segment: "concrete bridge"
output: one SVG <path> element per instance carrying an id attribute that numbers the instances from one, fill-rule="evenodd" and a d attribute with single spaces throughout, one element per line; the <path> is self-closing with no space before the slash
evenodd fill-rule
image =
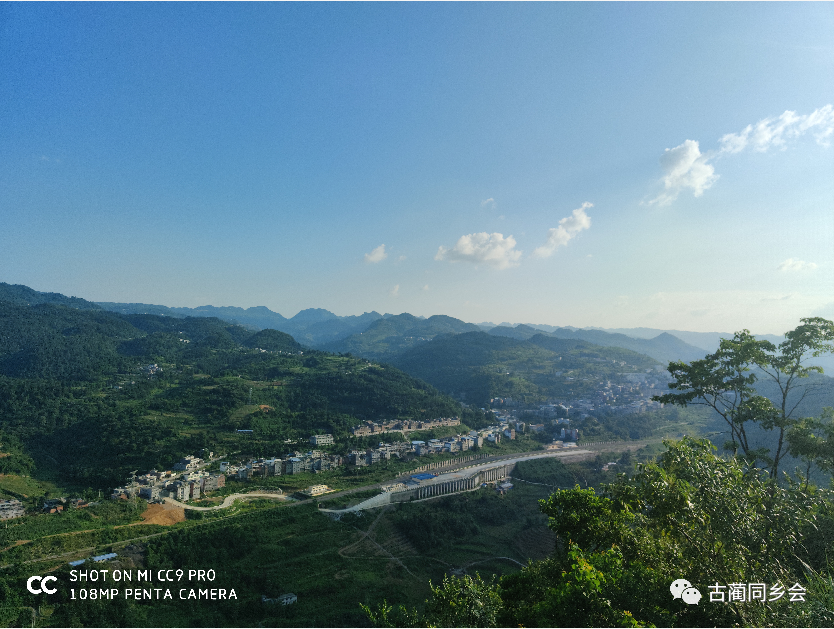
<path id="1" fill-rule="evenodd" d="M 350 512 L 356 512 L 396 503 L 430 499 L 452 494 L 480 489 L 483 483 L 497 482 L 509 477 L 516 465 L 514 461 L 488 467 L 483 467 L 444 474 L 426 482 L 417 487 L 395 492 L 384 492 L 346 509 L 319 509 L 324 513 L 339 515 Z"/>
<path id="2" fill-rule="evenodd" d="M 418 487 L 394 492 L 384 492 L 346 509 L 320 509 L 321 512 L 329 514 L 333 517 L 338 517 L 343 513 L 358 512 L 395 503 L 430 499 L 462 492 L 477 490 L 484 483 L 496 482 L 510 477 L 517 463 L 521 461 L 545 458 L 583 458 L 595 453 L 584 449 L 572 448 L 561 450 L 520 454 L 504 460 L 470 464 L 464 468 L 445 472 L 430 480 L 423 482 Z"/>

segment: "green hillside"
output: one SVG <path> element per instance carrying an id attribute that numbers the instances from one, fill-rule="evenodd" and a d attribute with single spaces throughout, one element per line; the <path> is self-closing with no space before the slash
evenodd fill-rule
<path id="1" fill-rule="evenodd" d="M 420 345 L 440 334 L 457 334 L 480 331 L 479 327 L 445 315 L 436 315 L 424 320 L 409 314 L 403 314 L 376 320 L 362 332 L 354 334 L 344 339 L 320 347 L 330 352 L 350 353 L 373 359 L 385 359 L 406 349 Z"/>
<path id="2" fill-rule="evenodd" d="M 285 440 L 306 439 L 311 433 L 324 432 L 346 438 L 349 428 L 363 420 L 408 418 L 417 419 L 461 415 L 461 405 L 431 386 L 389 366 L 381 366 L 362 359 L 301 349 L 291 336 L 274 330 L 255 332 L 212 318 L 175 318 L 144 314 L 127 315 L 48 304 L 29 306 L 0 301 L 0 431 L 20 446 L 6 463 L 24 471 L 32 467 L 22 455 L 33 457 L 37 472 L 57 481 L 82 486 L 108 487 L 122 482 L 130 470 L 169 467 L 179 457 L 204 448 L 224 452 L 245 450 L 279 454 L 287 450 Z M 254 431 L 244 437 L 236 430 Z"/>
<path id="3" fill-rule="evenodd" d="M 46 304 L 63 305 L 78 309 L 98 310 L 102 308 L 95 303 L 76 297 L 69 297 L 60 293 L 42 292 L 36 291 L 24 285 L 11 285 L 0 281 L 0 301 L 25 306 L 31 305 Z"/>
<path id="4" fill-rule="evenodd" d="M 440 390 L 457 395 L 474 404 L 485 405 L 493 397 L 510 397 L 522 403 L 530 404 L 550 398 L 568 399 L 585 395 L 594 390 L 601 380 L 616 379 L 621 372 L 641 371 L 661 366 L 651 358 L 620 348 L 605 348 L 582 341 L 553 338 L 538 334 L 527 341 L 480 332 L 470 332 L 463 334 L 438 336 L 432 341 L 405 351 L 389 359 L 397 367 L 432 384 Z"/>
<path id="5" fill-rule="evenodd" d="M 622 334 L 598 330 L 559 328 L 544 331 L 528 325 L 521 324 L 513 327 L 503 325 L 489 329 L 488 334 L 524 340 L 528 340 L 537 335 L 541 335 L 569 340 L 580 340 L 604 347 L 617 347 L 647 355 L 665 365 L 672 361 L 682 360 L 687 362 L 702 357 L 703 352 L 700 348 L 690 345 L 670 333 L 663 332 L 652 338 L 635 338 Z"/>

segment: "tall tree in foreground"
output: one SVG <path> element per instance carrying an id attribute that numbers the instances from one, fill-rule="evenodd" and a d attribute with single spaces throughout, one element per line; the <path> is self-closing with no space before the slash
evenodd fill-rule
<path id="1" fill-rule="evenodd" d="M 831 492 L 810 488 L 807 492 L 792 484 L 782 488 L 771 481 L 767 471 L 750 466 L 740 457 L 721 457 L 707 440 L 686 439 L 671 444 L 657 462 L 643 466 L 631 480 L 624 476 L 599 491 L 578 488 L 558 491 L 540 505 L 549 518 L 548 526 L 557 536 L 556 550 L 548 559 L 531 563 L 516 574 L 504 576 L 496 586 L 471 577 L 446 579 L 442 587 L 435 589 L 423 612 L 385 606 L 367 614 L 377 626 L 622 627 L 651 626 L 829 626 L 834 617 L 824 603 L 834 598 L 826 553 L 833 540 Z M 768 601 L 710 600 L 711 586 L 720 585 L 726 595 L 731 584 L 766 583 Z M 704 597 L 697 606 L 672 597 L 669 586 L 679 578 L 688 580 Z M 773 600 L 772 588 L 785 592 L 796 585 L 810 593 L 805 602 L 792 602 L 787 594 Z"/>
<path id="2" fill-rule="evenodd" d="M 733 339 L 722 339 L 718 351 L 692 363 L 672 362 L 667 369 L 676 380 L 668 386 L 677 392 L 653 397 L 656 401 L 684 406 L 695 404 L 708 406 L 721 416 L 729 428 L 730 438 L 724 448 L 741 453 L 753 466 L 759 460 L 767 466 L 771 478 L 776 480 L 781 460 L 787 451 L 786 436 L 791 427 L 799 423 L 796 411 L 808 393 L 809 387 L 804 379 L 813 373 L 823 373 L 823 368 L 806 364 L 822 354 L 834 351 L 834 322 L 818 317 L 801 319 L 802 324 L 785 335 L 786 340 L 777 346 L 765 340 L 758 340 L 746 330 L 736 333 Z M 768 431 L 776 431 L 777 442 L 774 449 L 752 447 L 747 428 L 753 422 Z M 757 393 L 755 384 L 759 378 L 769 379 L 779 390 L 778 398 L 775 402 Z"/>

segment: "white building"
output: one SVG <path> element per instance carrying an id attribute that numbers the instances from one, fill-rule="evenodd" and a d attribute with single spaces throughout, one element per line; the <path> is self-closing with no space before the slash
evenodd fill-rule
<path id="1" fill-rule="evenodd" d="M 334 440 L 332 434 L 324 434 L 320 435 L 314 435 L 309 438 L 311 444 L 316 446 L 329 445 L 334 445 Z"/>

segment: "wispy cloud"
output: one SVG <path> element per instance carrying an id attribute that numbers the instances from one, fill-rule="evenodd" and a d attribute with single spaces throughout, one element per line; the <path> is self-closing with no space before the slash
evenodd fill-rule
<path id="1" fill-rule="evenodd" d="M 749 125 L 740 132 L 727 134 L 720 138 L 721 152 L 727 154 L 739 153 L 749 147 L 760 152 L 766 152 L 770 147 L 786 148 L 786 140 L 799 137 L 809 132 L 813 133 L 818 144 L 825 146 L 830 146 L 830 139 L 834 131 L 834 106 L 829 104 L 806 115 L 798 115 L 793 111 L 786 111 L 780 116 L 763 119 L 755 125 Z"/>
<path id="2" fill-rule="evenodd" d="M 535 249 L 532 257 L 543 258 L 551 257 L 560 246 L 564 246 L 580 232 L 591 227 L 591 219 L 585 212 L 586 209 L 593 207 L 593 203 L 585 202 L 581 207 L 574 210 L 571 216 L 561 219 L 558 227 L 549 229 L 546 243 L 542 246 Z"/>
<path id="3" fill-rule="evenodd" d="M 749 148 L 759 152 L 765 152 L 772 147 L 786 149 L 788 140 L 812 133 L 818 144 L 828 147 L 834 131 L 834 106 L 829 104 L 806 115 L 798 115 L 792 111 L 786 111 L 778 117 L 766 118 L 754 125 L 749 125 L 739 132 L 726 134 L 719 139 L 720 149 L 701 153 L 698 141 L 688 140 L 673 149 L 666 149 L 660 161 L 665 174 L 661 180 L 666 190 L 647 204 L 666 205 L 674 201 L 682 191 L 691 190 L 695 197 L 701 196 L 719 177 L 710 161 L 720 157 L 737 154 Z"/>
<path id="4" fill-rule="evenodd" d="M 512 235 L 504 238 L 503 234 L 482 232 L 461 236 L 454 247 L 450 249 L 440 246 L 434 260 L 448 260 L 452 262 L 469 262 L 477 264 L 485 264 L 500 269 L 504 269 L 518 265 L 522 252 L 515 249 L 516 242 Z"/>
<path id="5" fill-rule="evenodd" d="M 795 293 L 790 293 L 785 295 L 779 296 L 766 296 L 761 299 L 762 302 L 769 302 L 784 301 L 792 299 L 795 297 Z"/>
<path id="6" fill-rule="evenodd" d="M 484 200 L 480 204 L 482 209 L 494 209 L 497 204 L 493 197 L 488 199 Z"/>
<path id="7" fill-rule="evenodd" d="M 796 259 L 788 258 L 777 267 L 779 271 L 786 272 L 800 272 L 812 270 L 817 268 L 817 264 L 812 262 L 808 262 Z"/>
<path id="8" fill-rule="evenodd" d="M 364 255 L 364 259 L 366 263 L 377 263 L 387 258 L 388 255 L 385 250 L 385 244 L 381 244 L 381 245 L 372 250 L 371 252 Z"/>
<path id="9" fill-rule="evenodd" d="M 398 284 L 391 289 L 390 293 L 389 293 L 391 297 L 398 298 L 399 297 L 399 293 L 400 285 Z"/>

